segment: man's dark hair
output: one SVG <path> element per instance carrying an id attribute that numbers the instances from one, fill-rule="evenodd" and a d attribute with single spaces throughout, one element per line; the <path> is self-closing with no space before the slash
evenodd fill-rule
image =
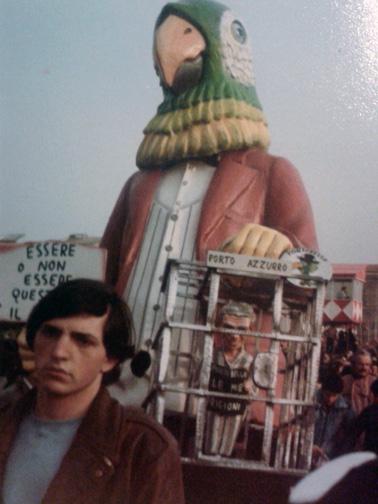
<path id="1" fill-rule="evenodd" d="M 376 397 L 378 397 L 378 379 L 375 379 L 372 383 L 370 387 L 370 390 L 372 394 Z"/>
<path id="2" fill-rule="evenodd" d="M 355 365 L 359 357 L 369 357 L 372 361 L 372 356 L 370 352 L 366 349 L 358 349 L 354 354 L 352 358 L 352 363 Z"/>
<path id="3" fill-rule="evenodd" d="M 342 378 L 338 375 L 334 373 L 330 373 L 323 378 L 322 383 L 322 387 L 321 387 L 323 391 L 327 391 L 335 394 L 339 394 L 342 392 L 343 388 L 343 383 Z"/>
<path id="4" fill-rule="evenodd" d="M 51 291 L 36 304 L 29 316 L 26 326 L 26 339 L 29 346 L 33 350 L 35 336 L 38 330 L 44 322 L 57 318 L 64 318 L 84 314 L 100 317 L 108 313 L 104 328 L 103 341 L 107 357 L 117 359 L 119 364 L 134 355 L 133 338 L 133 325 L 131 313 L 127 305 L 115 292 L 113 288 L 100 281 L 88 279 L 76 279 L 61 284 Z M 119 376 L 119 365 L 116 369 L 104 374 L 104 384 L 109 384 L 115 381 Z"/>

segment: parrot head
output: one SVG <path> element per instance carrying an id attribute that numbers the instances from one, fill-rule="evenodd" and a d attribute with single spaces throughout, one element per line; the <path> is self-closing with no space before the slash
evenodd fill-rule
<path id="1" fill-rule="evenodd" d="M 164 5 L 155 25 L 153 52 L 155 68 L 163 90 L 164 100 L 158 108 L 157 113 L 144 130 L 144 139 L 138 150 L 137 164 L 142 169 L 166 166 L 188 159 L 207 158 L 226 151 L 258 146 L 266 149 L 270 141 L 265 119 L 256 93 L 248 35 L 243 23 L 226 6 L 211 0 L 185 0 Z"/>

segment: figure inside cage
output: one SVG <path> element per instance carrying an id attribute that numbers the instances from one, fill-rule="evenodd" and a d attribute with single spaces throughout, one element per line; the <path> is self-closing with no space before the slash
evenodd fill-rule
<path id="1" fill-rule="evenodd" d="M 253 356 L 245 348 L 245 337 L 242 332 L 250 331 L 255 320 L 255 315 L 253 309 L 248 303 L 229 301 L 222 308 L 220 312 L 220 326 L 231 332 L 224 332 L 215 335 L 213 356 L 210 374 L 209 391 L 242 395 L 248 395 L 253 392 L 252 371 Z M 204 453 L 226 456 L 231 456 L 239 433 L 247 416 L 249 400 L 231 397 L 210 396 L 207 403 L 206 426 L 205 430 Z"/>

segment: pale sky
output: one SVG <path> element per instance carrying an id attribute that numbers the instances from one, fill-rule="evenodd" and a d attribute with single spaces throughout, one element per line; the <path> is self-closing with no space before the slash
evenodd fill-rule
<path id="1" fill-rule="evenodd" d="M 144 126 L 154 114 L 162 96 L 153 68 L 151 52 L 153 25 L 165 1 L 157 0 L 0 0 L 0 115 L 1 119 L 0 182 L 0 234 L 21 232 L 30 240 L 63 239 L 76 231 L 101 236 L 116 199 L 126 179 L 136 170 L 135 157 Z M 223 2 L 239 14 L 248 31 L 253 51 L 257 91 L 269 124 L 272 140 L 270 152 L 288 158 L 300 171 L 313 206 L 321 251 L 332 262 L 378 263 L 377 133 L 378 129 L 378 5 L 376 0 L 234 0 Z"/>

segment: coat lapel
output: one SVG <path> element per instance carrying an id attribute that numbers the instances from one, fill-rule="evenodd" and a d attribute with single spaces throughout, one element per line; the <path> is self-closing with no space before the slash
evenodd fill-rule
<path id="1" fill-rule="evenodd" d="M 154 194 L 162 175 L 162 171 L 158 169 L 150 172 L 141 172 L 136 175 L 131 188 L 130 193 L 126 193 L 125 200 L 121 205 L 124 212 L 126 208 L 128 211 L 124 224 L 121 250 L 122 249 L 124 255 L 120 261 L 121 269 L 119 273 L 116 289 L 122 295 L 124 291 L 143 238 L 144 229 L 147 222 Z"/>
<path id="2" fill-rule="evenodd" d="M 0 423 L 0 428 L 2 439 L 0 450 L 0 490 L 2 487 L 6 464 L 14 441 L 18 431 L 18 429 L 25 413 L 29 411 L 34 400 L 34 393 L 29 393 L 15 404 L 7 407 L 7 411 L 2 416 L 2 420 Z"/>
<path id="3" fill-rule="evenodd" d="M 197 256 L 200 260 L 204 260 L 206 251 L 210 249 L 215 249 L 219 247 L 222 241 L 229 237 L 226 232 L 233 232 L 234 224 L 238 221 L 237 226 L 239 230 L 244 223 L 255 220 L 259 205 L 251 197 L 251 193 L 258 194 L 259 202 L 262 195 L 255 188 L 259 173 L 250 162 L 246 162 L 247 153 L 251 154 L 251 150 L 225 153 L 222 157 L 212 180 L 203 203 L 197 237 Z M 260 151 L 256 151 L 257 157 Z"/>
<path id="4" fill-rule="evenodd" d="M 81 424 L 70 448 L 64 457 L 58 472 L 52 481 L 44 498 L 43 504 L 66 504 L 67 502 L 94 503 L 98 497 L 104 494 L 106 486 L 114 473 L 115 467 L 119 461 L 118 437 L 114 435 L 119 427 L 119 418 L 117 418 L 116 409 L 112 408 L 113 403 L 106 391 L 101 389 Z M 109 415 L 114 415 L 113 422 L 109 422 Z M 110 428 L 114 432 L 111 434 L 106 430 Z"/>

